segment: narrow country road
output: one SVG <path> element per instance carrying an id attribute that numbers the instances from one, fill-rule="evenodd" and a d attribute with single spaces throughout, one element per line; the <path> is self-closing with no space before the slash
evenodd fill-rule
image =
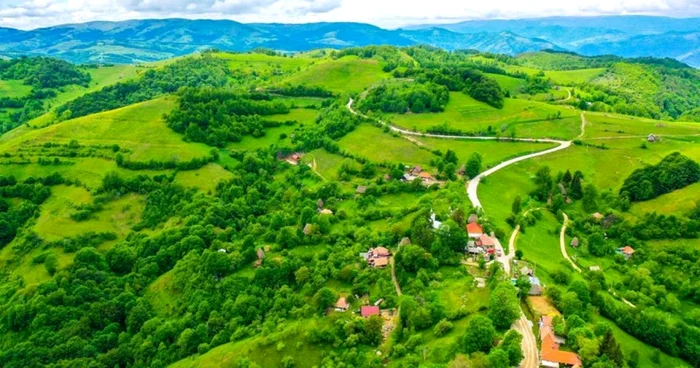
<path id="1" fill-rule="evenodd" d="M 560 246 L 562 255 L 572 266 L 577 272 L 582 273 L 581 269 L 572 261 L 567 252 L 565 238 L 565 234 L 569 220 L 567 214 L 563 212 L 562 213 L 564 220 L 560 233 Z"/>
<path id="2" fill-rule="evenodd" d="M 533 332 L 532 331 L 532 324 L 521 311 L 521 317 L 515 321 L 511 327 L 513 329 L 520 333 L 523 337 L 521 344 L 521 347 L 524 357 L 519 366 L 521 368 L 539 368 L 539 354 L 537 346 L 537 341 Z"/>

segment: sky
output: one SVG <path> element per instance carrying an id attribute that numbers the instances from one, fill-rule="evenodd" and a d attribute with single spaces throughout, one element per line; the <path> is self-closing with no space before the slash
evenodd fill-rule
<path id="1" fill-rule="evenodd" d="M 573 1 L 551 0 L 379 0 L 0 0 L 0 27 L 31 29 L 61 24 L 105 20 L 117 21 L 131 19 L 159 18 L 228 19 L 243 22 L 268 22 L 297 23 L 327 21 L 348 21 L 370 23 L 386 28 L 394 28 L 411 24 L 432 23 L 451 23 L 464 20 L 483 19 L 510 19 L 555 16 L 621 15 L 636 14 L 659 15 L 675 17 L 700 17 L 700 0 L 583 0 Z"/>

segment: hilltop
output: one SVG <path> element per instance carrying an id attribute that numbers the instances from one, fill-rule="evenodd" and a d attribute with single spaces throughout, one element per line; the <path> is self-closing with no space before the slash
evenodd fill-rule
<path id="1" fill-rule="evenodd" d="M 447 366 L 538 367 L 540 356 L 578 358 L 585 366 L 690 367 L 699 361 L 700 331 L 700 204 L 687 200 L 700 197 L 700 78 L 698 71 L 672 59 L 588 57 L 562 51 L 528 52 L 515 56 L 410 45 L 405 47 L 373 46 L 317 49 L 291 54 L 264 49 L 242 53 L 211 50 L 157 62 L 118 66 L 80 65 L 41 56 L 0 61 L 0 353 L 0 366 L 193 367 L 362 367 Z M 128 32 L 118 24 L 102 23 L 100 32 Z M 560 350 L 554 339 L 562 342 L 560 354 L 540 354 L 542 348 Z M 533 330 L 543 316 L 547 328 Z"/>

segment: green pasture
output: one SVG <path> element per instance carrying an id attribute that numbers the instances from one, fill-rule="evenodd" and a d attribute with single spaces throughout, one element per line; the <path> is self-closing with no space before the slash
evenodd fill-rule
<path id="1" fill-rule="evenodd" d="M 695 137 L 700 136 L 700 124 L 695 123 L 669 122 L 629 116 L 607 113 L 586 112 L 586 132 L 583 138 L 587 139 L 625 137 L 636 136 L 634 137 L 645 138 L 650 134 L 661 136 L 663 143 L 664 137 L 672 138 Z"/>
<path id="2" fill-rule="evenodd" d="M 30 85 L 26 85 L 23 80 L 0 80 L 0 98 L 6 97 L 9 98 L 14 98 L 23 97 L 29 94 L 32 88 Z"/>
<path id="3" fill-rule="evenodd" d="M 353 155 L 357 155 L 378 163 L 386 162 L 393 163 L 402 163 L 408 165 L 415 165 L 430 166 L 430 161 L 437 157 L 430 152 L 421 148 L 408 140 L 385 132 L 381 129 L 371 125 L 366 124 L 362 124 L 353 131 L 338 141 L 339 146 Z"/>
<path id="4" fill-rule="evenodd" d="M 339 178 L 338 171 L 343 163 L 347 161 L 350 164 L 354 166 L 359 170 L 360 168 L 360 164 L 353 160 L 336 154 L 328 153 L 325 149 L 321 148 L 309 152 L 304 155 L 302 161 L 306 164 L 312 165 L 317 173 L 319 173 L 324 179 L 328 180 L 337 181 Z"/>
<path id="5" fill-rule="evenodd" d="M 74 236 L 92 231 L 97 232 L 114 232 L 121 238 L 130 232 L 132 226 L 139 222 L 144 205 L 142 197 L 131 194 L 105 204 L 103 209 L 95 214 L 95 218 L 84 221 L 76 222 L 70 218 L 70 214 L 75 212 L 75 206 L 92 202 L 92 195 L 82 187 L 66 186 L 60 185 L 52 188 L 52 196 L 41 206 L 41 213 L 34 226 L 34 231 L 42 238 L 48 241 L 52 241 Z"/>
<path id="6" fill-rule="evenodd" d="M 203 144 L 184 142 L 181 136 L 168 127 L 163 119 L 163 114 L 168 112 L 175 107 L 175 98 L 161 98 L 102 113 L 87 116 L 38 129 L 27 131 L 13 139 L 0 140 L 0 152 L 7 152 L 15 150 L 21 147 L 36 147 L 48 142 L 66 144 L 74 139 L 83 145 L 117 145 L 130 151 L 124 157 L 134 161 L 147 161 L 153 159 L 159 161 L 188 161 L 194 158 L 204 157 L 208 155 L 211 148 Z"/>
<path id="7" fill-rule="evenodd" d="M 301 56 L 292 56 L 288 57 L 272 55 L 268 55 L 259 53 L 231 53 L 222 52 L 216 53 L 216 57 L 226 60 L 232 70 L 246 73 L 259 72 L 270 72 L 274 70 L 278 70 L 286 72 L 293 71 L 297 71 L 305 68 L 316 61 L 310 58 Z"/>
<path id="8" fill-rule="evenodd" d="M 438 113 L 390 115 L 389 119 L 393 124 L 408 129 L 422 131 L 432 127 L 444 124 L 453 129 L 469 132 L 486 131 L 489 127 L 497 133 L 503 136 L 510 136 L 513 132 L 517 136 L 522 137 L 545 138 L 545 137 L 570 139 L 578 135 L 580 131 L 580 122 L 578 114 L 575 110 L 556 106 L 540 102 L 517 99 L 504 99 L 504 108 L 498 109 L 476 100 L 465 94 L 458 92 L 452 92 L 444 112 Z M 551 119 L 557 112 L 561 112 L 561 119 Z"/>
<path id="9" fill-rule="evenodd" d="M 551 79 L 553 83 L 558 85 L 569 86 L 589 82 L 602 74 L 607 70 L 604 68 L 591 68 L 589 69 L 563 70 L 549 70 L 544 72 L 546 77 Z"/>
<path id="10" fill-rule="evenodd" d="M 522 87 L 524 87 L 527 83 L 524 79 L 516 78 L 509 76 L 498 74 L 486 73 L 487 76 L 495 80 L 503 90 L 509 91 L 513 95 L 519 94 Z"/>
<path id="11" fill-rule="evenodd" d="M 360 59 L 354 56 L 348 56 L 338 59 L 316 64 L 282 81 L 294 85 L 302 85 L 322 87 L 337 93 L 359 93 L 382 79 L 389 78 L 389 74 L 382 71 L 382 66 L 377 60 Z"/>
<path id="12" fill-rule="evenodd" d="M 633 203 L 630 209 L 630 214 L 640 217 L 647 213 L 655 212 L 659 214 L 672 215 L 680 215 L 690 213 L 695 207 L 695 203 L 700 200 L 700 182 L 674 191 L 646 201 Z"/>
<path id="13" fill-rule="evenodd" d="M 262 367 L 271 367 L 278 366 L 281 360 L 286 356 L 292 357 L 295 363 L 294 367 L 308 367 L 319 366 L 323 357 L 324 347 L 306 342 L 304 335 L 309 329 L 320 328 L 324 325 L 330 323 L 329 319 L 343 319 L 347 316 L 335 316 L 322 319 L 318 318 L 289 322 L 279 326 L 277 330 L 265 337 L 255 337 L 225 344 L 214 348 L 204 354 L 185 358 L 171 365 L 170 368 L 203 368 L 229 366 L 234 367 L 238 360 L 244 357 Z"/>
<path id="14" fill-rule="evenodd" d="M 218 164 L 214 163 L 210 163 L 196 170 L 180 171 L 176 174 L 174 183 L 185 186 L 197 188 L 205 192 L 213 193 L 215 190 L 218 183 L 229 179 L 233 178 L 233 174 L 226 170 Z"/>

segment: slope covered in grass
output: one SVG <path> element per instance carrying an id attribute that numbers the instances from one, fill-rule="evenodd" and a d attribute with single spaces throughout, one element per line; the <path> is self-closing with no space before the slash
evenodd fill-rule
<path id="1" fill-rule="evenodd" d="M 388 74 L 382 71 L 382 66 L 377 60 L 364 59 L 360 59 L 354 56 L 348 56 L 335 60 L 331 60 L 316 64 L 284 80 L 285 83 L 321 87 L 337 93 L 356 93 L 360 92 L 381 80 L 389 77 Z"/>
<path id="2" fill-rule="evenodd" d="M 125 157 L 134 161 L 147 161 L 153 159 L 159 161 L 188 161 L 193 158 L 206 157 L 210 149 L 202 144 L 189 143 L 183 142 L 181 136 L 168 128 L 162 116 L 175 107 L 175 100 L 171 98 L 162 98 L 103 113 L 88 116 L 33 130 L 27 130 L 21 135 L 0 140 L 0 152 L 16 153 L 21 150 L 27 155 L 38 155 L 47 144 L 56 144 L 65 145 L 75 140 L 80 145 L 93 147 L 118 145 L 120 149 L 126 149 Z"/>

